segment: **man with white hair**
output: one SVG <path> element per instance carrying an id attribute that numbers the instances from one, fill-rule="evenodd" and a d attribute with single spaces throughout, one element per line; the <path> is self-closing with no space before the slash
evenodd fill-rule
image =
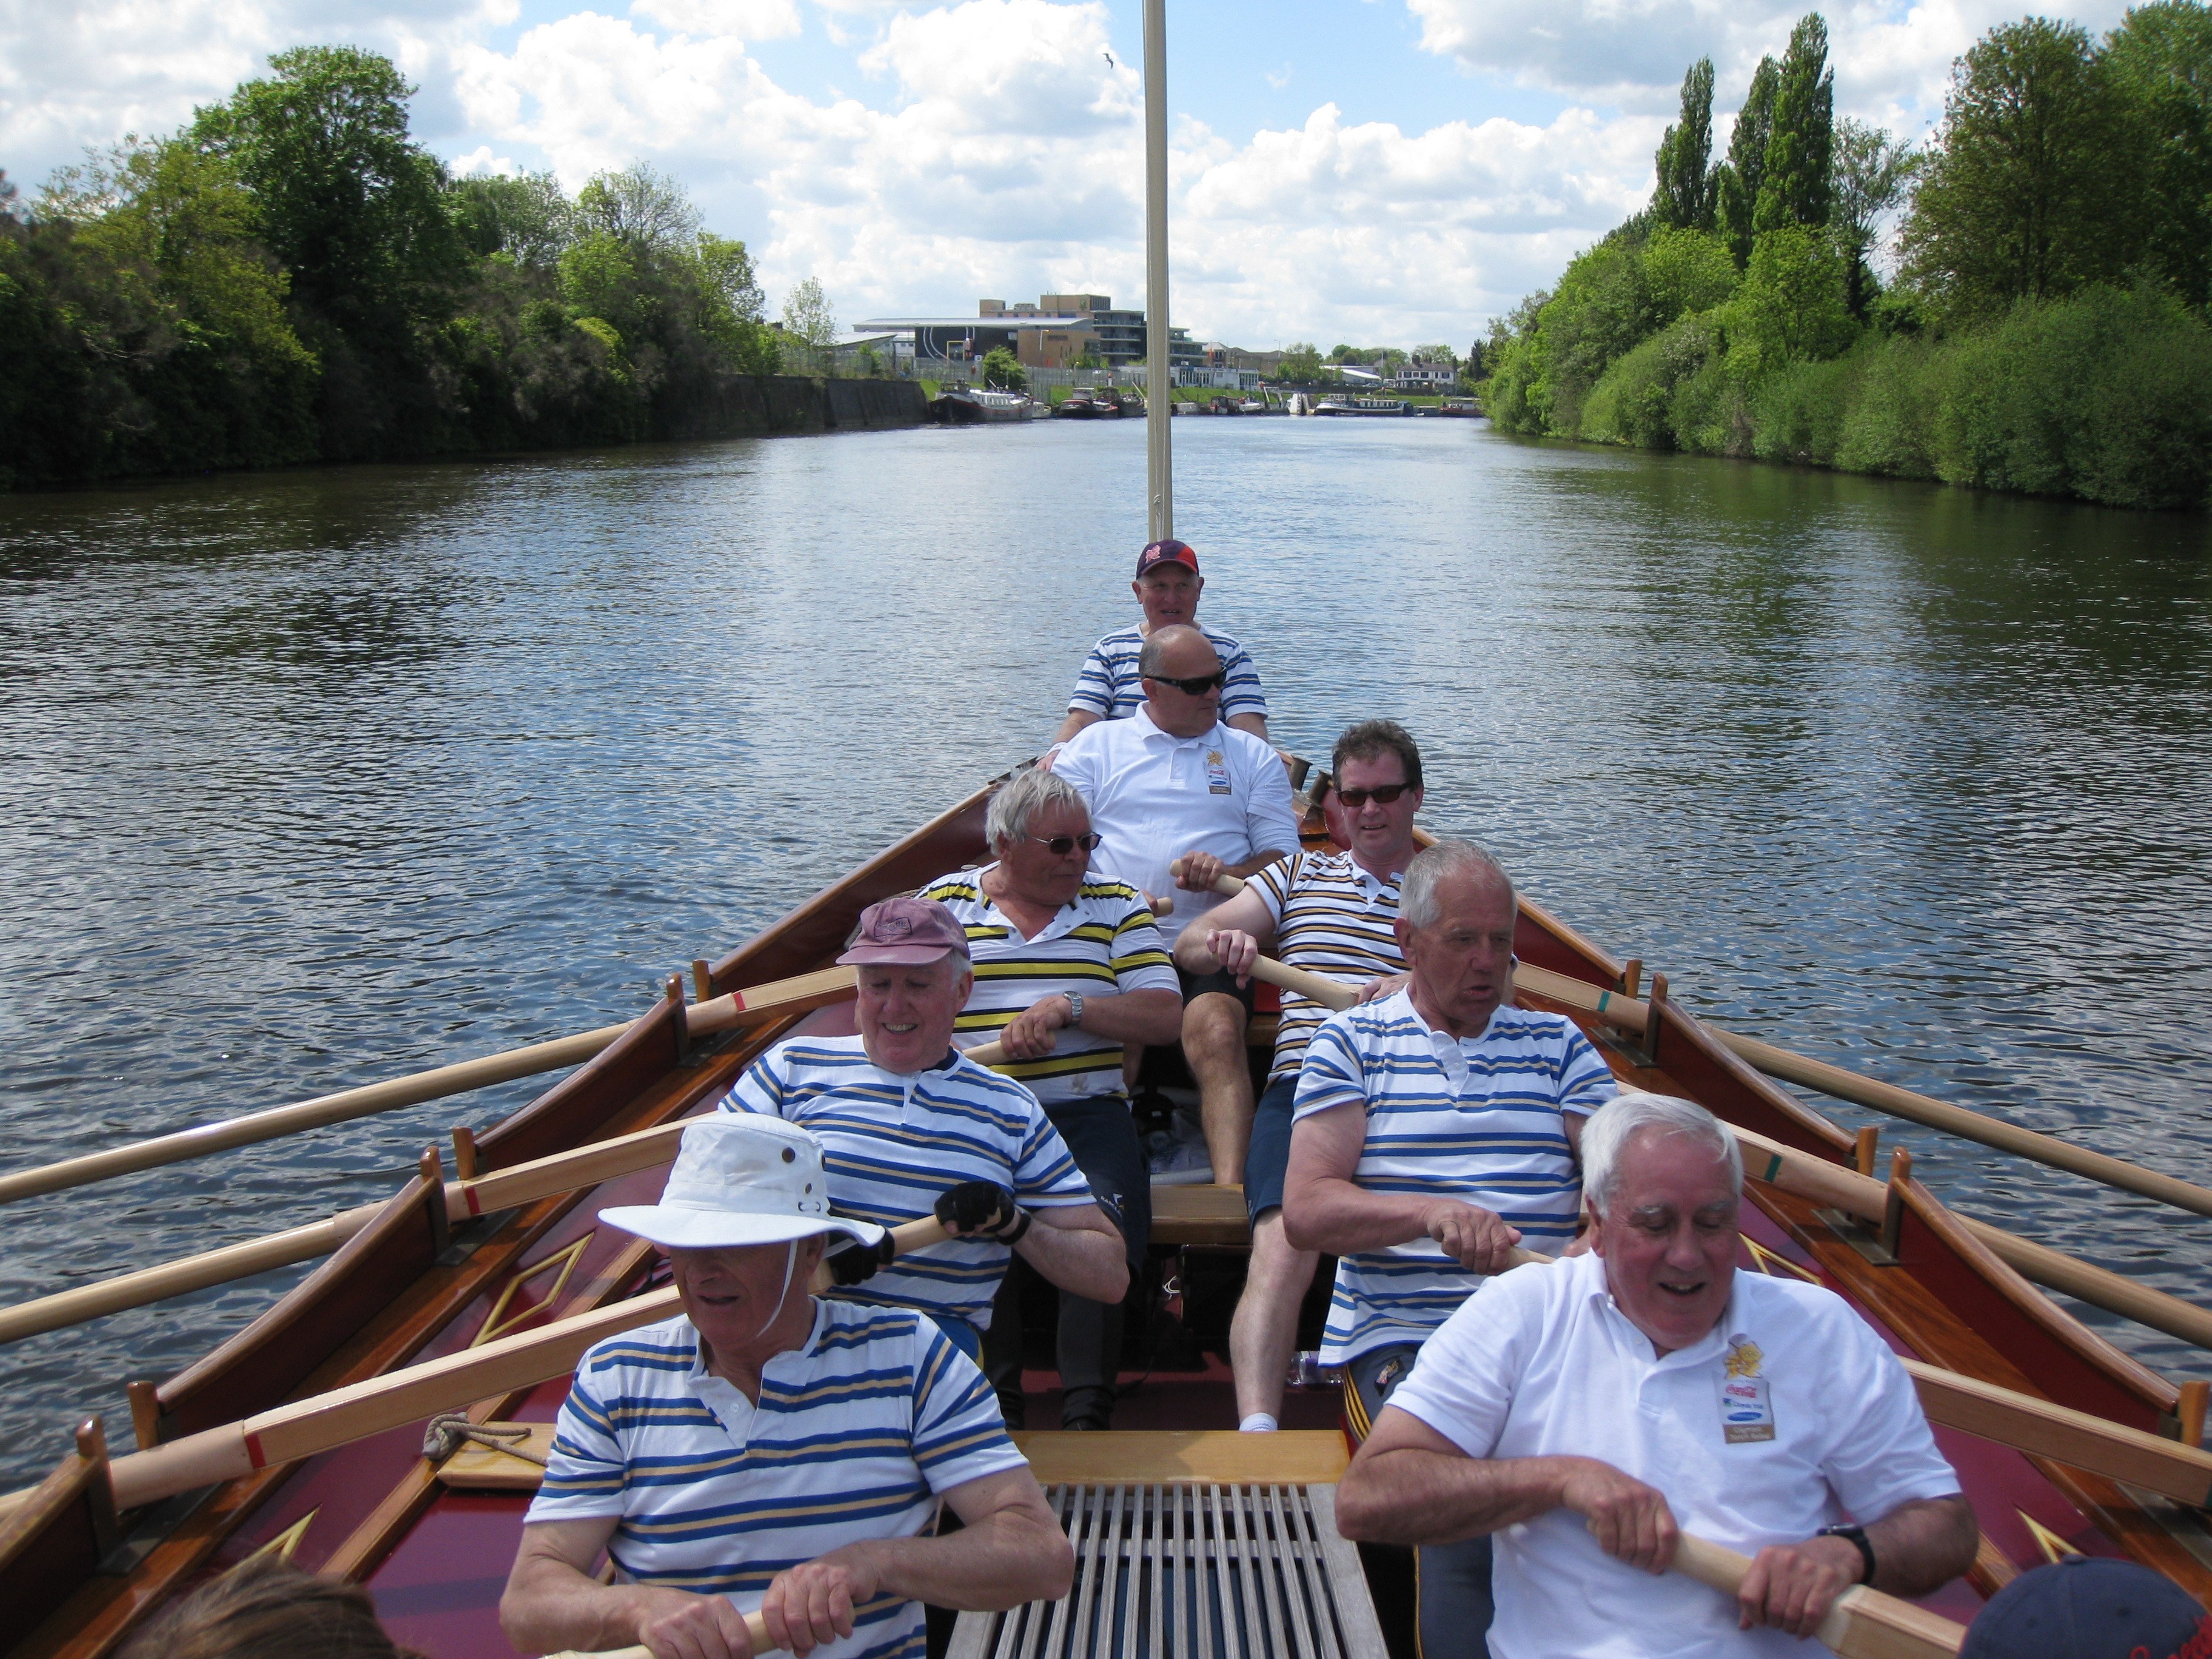
<path id="1" fill-rule="evenodd" d="M 1792 1278 L 1736 1273 L 1741 1162 L 1735 1138 L 1699 1106 L 1670 1097 L 1631 1093 L 1600 1110 L 1580 1137 L 1592 1226 L 1589 1254 L 1502 1274 L 1450 1317 L 1384 1408 L 1339 1487 L 1338 1522 L 1347 1537 L 1419 1543 L 1496 1534 L 1494 1659 L 1644 1659 L 1691 1652 L 1725 1659 L 1798 1652 L 1845 1587 L 1864 1583 L 1900 1597 L 1925 1595 L 1972 1566 L 1979 1535 L 1972 1512 L 1929 1431 L 1910 1376 L 1877 1334 L 1832 1291 Z M 1684 1530 L 1755 1557 L 1735 1601 L 1665 1571 Z"/>
<path id="2" fill-rule="evenodd" d="M 661 1659 L 749 1659 L 744 1613 L 757 1610 L 771 1644 L 823 1659 L 890 1659 L 921 1651 L 922 1605 L 995 1610 L 1066 1594 L 1073 1554 L 1027 1466 L 1002 1429 L 981 1375 L 932 1322 L 910 1311 L 815 1299 L 809 1289 L 828 1240 L 841 1236 L 873 1249 L 883 1230 L 830 1214 L 821 1146 L 805 1130 L 767 1119 L 715 1115 L 689 1125 L 659 1202 L 604 1210 L 599 1218 L 665 1249 L 683 1313 L 596 1344 L 580 1362 L 501 1606 L 501 1629 L 519 1651 L 647 1648 Z M 964 1523 L 948 1536 L 929 1537 L 940 1501 Z M 611 1584 L 592 1573 L 603 1550 L 616 1571 Z"/>
<path id="3" fill-rule="evenodd" d="M 977 1358 L 999 1285 L 1017 1253 L 1053 1284 L 1097 1301 L 1119 1303 L 1128 1285 L 1121 1234 L 1102 1212 L 1061 1137 L 1027 1087 L 964 1058 L 951 1040 L 974 981 L 965 932 L 941 903 L 896 896 L 864 910 L 857 938 L 837 961 L 856 968 L 856 1037 L 793 1037 L 773 1046 L 738 1078 L 720 1109 L 782 1119 L 808 1127 L 825 1146 L 830 1200 L 842 1214 L 891 1226 L 933 1214 L 955 1235 L 951 1242 L 882 1263 L 863 1248 L 846 1248 L 831 1259 L 842 1297 L 929 1313 L 969 1358 Z"/>
<path id="4" fill-rule="evenodd" d="M 1403 989 L 1331 1016 L 1310 1038 L 1299 1073 L 1282 1207 L 1285 1239 L 1291 1248 L 1340 1256 L 1321 1358 L 1345 1369 L 1345 1413 L 1354 1436 L 1364 1436 L 1422 1345 L 1519 1243 L 1556 1251 L 1573 1238 L 1580 1200 L 1576 1150 L 1583 1119 L 1616 1092 L 1608 1068 L 1570 1019 L 1510 1006 L 1517 905 L 1510 879 L 1492 857 L 1464 841 L 1443 841 L 1415 854 L 1404 868 L 1394 928 L 1410 975 Z M 1480 1539 L 1421 1549 L 1419 1613 L 1428 1651 L 1451 1651 L 1488 1623 L 1488 1542 Z"/>
<path id="5" fill-rule="evenodd" d="M 960 870 L 923 886 L 920 897 L 944 904 L 963 928 L 975 976 L 955 1031 L 963 1046 L 997 1039 L 1008 1057 L 997 1069 L 1029 1088 L 1066 1145 L 1103 1211 L 1119 1225 L 1130 1276 L 1140 1274 L 1149 1237 L 1150 1201 L 1146 1164 L 1122 1086 L 1124 1043 L 1172 1043 L 1182 1026 L 1182 1005 L 1176 974 L 1145 898 L 1127 883 L 1089 873 L 1091 851 L 1099 845 L 1081 794 L 1061 776 L 1034 768 L 999 787 L 988 806 L 985 833 L 995 860 L 980 870 Z M 1061 1291 L 1057 1343 L 1063 1428 L 1108 1428 L 1121 1349 L 1123 1308 Z M 984 1344 L 984 1364 L 1011 1427 L 1025 1427 L 1019 1311 L 1020 1273 L 1011 1272 L 1002 1285 Z"/>

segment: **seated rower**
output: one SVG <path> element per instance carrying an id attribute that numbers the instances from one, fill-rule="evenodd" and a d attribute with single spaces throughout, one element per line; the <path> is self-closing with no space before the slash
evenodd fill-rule
<path id="1" fill-rule="evenodd" d="M 1220 710 L 1224 671 L 1213 645 L 1194 628 L 1177 626 L 1159 629 L 1146 640 L 1139 657 L 1146 702 L 1130 719 L 1096 724 L 1079 732 L 1052 757 L 1051 770 L 1073 784 L 1088 805 L 1092 828 L 1103 837 L 1092 866 L 1103 875 L 1127 882 L 1149 898 L 1174 891 L 1175 907 L 1159 923 L 1163 937 L 1170 945 L 1183 929 L 1222 902 L 1213 884 L 1223 873 L 1246 878 L 1298 848 L 1299 836 L 1286 770 L 1264 740 L 1222 723 Z M 1174 1171 L 1182 1181 L 1234 1179 L 1243 1166 L 1250 1127 L 1249 1101 L 1239 1115 L 1220 1114 L 1206 1102 L 1203 1126 L 1211 1168 Z M 1184 1030 L 1210 998 L 1224 997 L 1249 1011 L 1253 993 L 1223 972 L 1197 977 L 1178 969 L 1185 1004 Z"/>
<path id="2" fill-rule="evenodd" d="M 1311 1037 L 1301 1066 L 1282 1207 L 1285 1241 L 1291 1248 L 1340 1256 L 1322 1352 L 1322 1364 L 1345 1367 L 1345 1412 L 1356 1437 L 1364 1433 L 1435 1331 L 1526 1237 L 1531 1249 L 1558 1250 L 1573 1239 L 1580 1196 L 1576 1150 L 1583 1120 L 1616 1092 L 1608 1067 L 1570 1019 L 1509 1006 L 1517 905 L 1510 880 L 1493 858 L 1464 841 L 1443 841 L 1415 854 L 1402 876 L 1395 933 L 1410 973 L 1403 990 L 1331 1016 Z M 1488 1625 L 1488 1540 L 1425 1543 L 1419 1558 L 1419 1618 L 1426 1651 L 1455 1651 Z"/>
<path id="3" fill-rule="evenodd" d="M 1449 1317 L 1382 1410 L 1338 1490 L 1338 1524 L 1347 1537 L 1426 1544 L 1496 1534 L 1494 1617 L 1488 1650 L 1498 1659 L 1650 1659 L 1692 1652 L 1717 1658 L 1799 1653 L 1842 1590 L 1863 1582 L 1896 1596 L 1924 1595 L 1972 1565 L 1979 1537 L 1974 1515 L 1931 1435 L 1910 1376 L 1877 1334 L 1832 1291 L 1795 1279 L 1736 1272 L 1741 1162 L 1736 1138 L 1700 1106 L 1669 1097 L 1629 1093 L 1595 1114 L 1582 1133 L 1592 1253 L 1499 1275 Z M 1664 1577 L 1680 1529 L 1755 1556 L 1735 1602 L 1690 1578 Z"/>
<path id="4" fill-rule="evenodd" d="M 1133 589 L 1143 610 L 1139 623 L 1100 639 L 1084 664 L 1065 719 L 1052 740 L 1056 745 L 1097 721 L 1130 718 L 1146 700 L 1137 661 L 1144 641 L 1161 628 L 1193 625 L 1204 583 L 1195 552 L 1183 541 L 1167 539 L 1148 544 L 1139 556 Z M 1226 673 L 1220 711 L 1225 724 L 1267 739 L 1267 707 L 1257 672 L 1243 647 L 1234 638 L 1204 629 Z"/>
<path id="5" fill-rule="evenodd" d="M 1225 970 L 1243 984 L 1261 953 L 1360 990 L 1364 1000 L 1395 988 L 1407 965 L 1396 938 L 1401 876 L 1418 849 L 1413 823 L 1423 799 L 1420 755 L 1410 734 L 1392 720 L 1370 720 L 1349 727 L 1334 746 L 1326 811 L 1345 852 L 1302 850 L 1256 872 L 1240 893 L 1210 911 L 1176 940 L 1176 964 L 1196 979 Z M 1182 1041 L 1209 1118 L 1250 1119 L 1253 1127 L 1242 1175 L 1252 1238 L 1249 1267 L 1231 1326 L 1231 1351 L 1241 1427 L 1255 1431 L 1274 1429 L 1295 1348 L 1299 1310 L 1319 1259 L 1316 1252 L 1292 1249 L 1285 1239 L 1280 1206 L 1300 1066 L 1310 1037 L 1331 1012 L 1326 1006 L 1285 988 L 1268 1079 L 1255 1109 L 1246 1044 L 1247 1009 L 1228 996 L 1206 996 L 1186 1020 Z"/>
<path id="6" fill-rule="evenodd" d="M 998 789 L 987 809 L 986 836 L 996 860 L 981 870 L 957 872 L 924 886 L 919 896 L 944 904 L 963 927 L 975 975 L 955 1035 L 963 1047 L 996 1038 L 1009 1058 L 999 1070 L 1028 1087 L 1066 1143 L 1103 1209 L 1118 1224 L 1131 1278 L 1141 1274 L 1150 1228 L 1149 1176 L 1121 1079 L 1124 1043 L 1172 1043 L 1182 1024 L 1182 1007 L 1177 981 L 1146 901 L 1128 884 L 1087 875 L 1095 836 L 1082 798 L 1070 782 L 1049 771 L 1031 769 Z M 1061 1290 L 1057 1342 L 1064 1429 L 1106 1429 L 1109 1425 L 1122 1344 L 1123 1307 Z M 1010 1427 L 1024 1427 L 1018 1275 L 1008 1273 L 984 1339 L 985 1366 Z"/>
<path id="7" fill-rule="evenodd" d="M 857 968 L 856 1037 L 794 1037 L 775 1044 L 745 1071 L 720 1104 L 723 1112 L 761 1114 L 806 1127 L 824 1146 L 831 1202 L 842 1214 L 891 1227 L 934 1213 L 955 1238 L 881 1267 L 869 1252 L 848 1249 L 831 1258 L 842 1298 L 928 1313 L 969 1358 L 977 1359 L 997 1289 L 1016 1253 L 1056 1286 L 1101 1302 L 1119 1304 L 1128 1285 L 1121 1233 L 1102 1212 L 1062 1139 L 1026 1086 L 964 1059 L 951 1042 L 973 982 L 965 933 L 951 914 L 933 900 L 889 898 L 863 911 L 858 937 L 837 962 Z"/>
<path id="8" fill-rule="evenodd" d="M 662 1659 L 749 1659 L 745 1612 L 758 1610 L 771 1644 L 823 1659 L 884 1659 L 921 1653 L 924 1604 L 994 1610 L 1067 1592 L 1073 1553 L 1021 1455 L 1006 1435 L 981 1376 L 931 1322 L 910 1311 L 815 1299 L 808 1290 L 829 1237 L 844 1235 L 872 1249 L 881 1230 L 830 1213 L 821 1146 L 805 1130 L 769 1120 L 715 1115 L 689 1124 L 659 1203 L 604 1210 L 601 1220 L 653 1241 L 667 1252 L 683 1314 L 596 1344 L 580 1363 L 500 1608 L 502 1632 L 520 1652 L 646 1646 Z M 927 1537 L 941 1500 L 964 1524 L 947 1537 Z M 592 1576 L 602 1550 L 616 1570 L 612 1584 Z"/>

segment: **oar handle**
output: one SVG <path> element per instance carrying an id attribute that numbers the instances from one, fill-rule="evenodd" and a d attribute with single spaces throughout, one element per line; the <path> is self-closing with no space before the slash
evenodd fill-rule
<path id="1" fill-rule="evenodd" d="M 544 1659 L 653 1659 L 652 1650 L 642 1644 L 611 1650 L 567 1650 L 546 1656 Z M 756 1655 L 775 1650 L 777 1646 L 769 1638 L 763 1615 L 757 1612 L 744 1614 L 750 1652 Z"/>
<path id="2" fill-rule="evenodd" d="M 1212 885 L 1212 890 L 1224 896 L 1233 896 L 1241 892 L 1246 884 L 1243 878 L 1224 873 L 1217 878 Z M 1171 861 L 1170 866 L 1170 872 L 1180 880 L 1186 866 L 1186 860 L 1179 858 Z"/>
<path id="3" fill-rule="evenodd" d="M 893 1258 L 949 1241 L 951 1237 L 933 1214 L 888 1230 L 893 1248 Z M 817 1267 L 811 1287 L 815 1294 L 823 1294 L 836 1287 L 836 1279 L 826 1261 Z"/>

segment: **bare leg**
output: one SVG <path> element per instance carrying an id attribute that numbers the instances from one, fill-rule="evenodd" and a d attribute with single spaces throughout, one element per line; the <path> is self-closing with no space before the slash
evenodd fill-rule
<path id="1" fill-rule="evenodd" d="M 1182 1044 L 1186 1060 L 1200 1088 L 1202 1124 L 1216 1183 L 1240 1183 L 1255 1108 L 1245 1039 L 1247 1016 L 1237 998 L 1215 992 L 1195 996 L 1184 1008 Z"/>
<path id="2" fill-rule="evenodd" d="M 1240 1421 L 1256 1413 L 1279 1416 L 1288 1369 L 1295 1352 L 1299 1308 L 1317 1266 L 1318 1253 L 1297 1250 L 1287 1245 L 1279 1207 L 1267 1211 L 1255 1224 L 1247 1279 L 1231 1326 L 1231 1353 Z"/>

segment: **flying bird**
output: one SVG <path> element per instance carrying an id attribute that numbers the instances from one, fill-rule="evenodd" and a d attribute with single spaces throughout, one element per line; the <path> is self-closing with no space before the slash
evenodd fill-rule
<path id="1" fill-rule="evenodd" d="M 1115 62 L 1109 51 L 1102 52 L 1110 69 L 1115 66 Z"/>

